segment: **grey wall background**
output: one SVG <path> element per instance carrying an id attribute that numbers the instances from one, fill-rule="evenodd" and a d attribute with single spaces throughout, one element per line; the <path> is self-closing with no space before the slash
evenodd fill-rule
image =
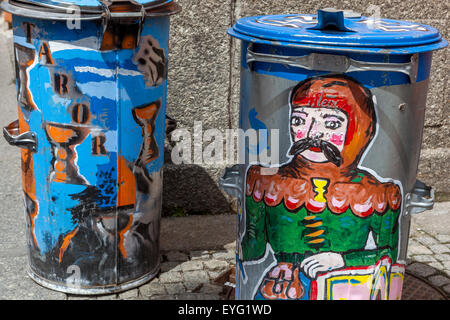
<path id="1" fill-rule="evenodd" d="M 369 10 L 370 5 L 377 5 L 380 9 L 381 17 L 419 22 L 438 28 L 444 37 L 449 41 L 448 7 L 450 2 L 439 0 L 430 0 L 426 2 L 410 0 L 349 0 L 345 1 L 311 0 L 307 1 L 287 0 L 177 0 L 184 10 L 171 18 L 171 36 L 169 54 L 168 114 L 178 120 L 178 126 L 193 131 L 194 121 L 202 121 L 203 129 L 216 128 L 223 130 L 238 127 L 239 93 L 240 43 L 226 34 L 227 29 L 238 19 L 245 16 L 271 14 L 304 13 L 314 13 L 320 8 L 332 7 L 343 9 L 351 9 L 370 17 L 374 12 Z M 450 198 L 450 140 L 448 76 L 449 78 L 448 48 L 434 53 L 431 80 L 427 103 L 424 133 L 418 178 L 430 185 L 434 186 L 441 200 Z M 175 165 L 170 163 L 170 147 L 166 153 L 167 162 L 164 173 L 164 214 L 207 213 L 222 213 L 231 211 L 230 199 L 221 192 L 217 186 L 217 181 L 223 170 L 224 166 Z"/>

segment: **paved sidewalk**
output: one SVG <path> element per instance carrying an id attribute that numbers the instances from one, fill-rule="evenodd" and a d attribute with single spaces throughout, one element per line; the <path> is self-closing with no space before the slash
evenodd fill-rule
<path id="1" fill-rule="evenodd" d="M 222 287 L 211 284 L 212 280 L 234 265 L 235 235 L 235 215 L 199 216 L 176 218 L 166 218 L 162 220 L 161 240 L 162 270 L 158 277 L 138 288 L 118 294 L 93 297 L 79 297 L 68 295 L 43 288 L 31 280 L 26 273 L 27 255 L 25 232 L 25 221 L 21 185 L 20 152 L 6 143 L 4 139 L 0 139 L 0 299 L 53 299 L 57 300 L 80 299 L 219 299 Z M 438 287 L 450 296 L 450 202 L 436 203 L 435 209 L 413 217 L 412 221 L 407 270 L 426 279 L 434 286 Z M 11 33 L 0 31 L 0 102 L 1 126 L 5 126 L 11 121 L 17 118 L 15 74 L 12 65 L 12 45 Z"/>
<path id="2" fill-rule="evenodd" d="M 450 297 L 450 202 L 435 203 L 433 210 L 424 212 L 417 215 L 413 216 L 411 224 L 408 252 L 409 263 L 407 270 L 426 279 L 433 285 L 441 289 Z"/>

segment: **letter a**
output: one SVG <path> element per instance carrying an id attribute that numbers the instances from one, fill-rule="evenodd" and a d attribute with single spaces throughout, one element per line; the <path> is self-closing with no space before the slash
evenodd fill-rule
<path id="1" fill-rule="evenodd" d="M 47 42 L 43 42 L 40 48 L 39 53 L 39 60 L 42 65 L 53 65 L 54 63 L 49 46 Z"/>

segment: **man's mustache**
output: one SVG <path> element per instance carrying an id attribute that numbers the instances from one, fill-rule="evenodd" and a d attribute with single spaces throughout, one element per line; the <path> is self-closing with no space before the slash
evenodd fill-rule
<path id="1" fill-rule="evenodd" d="M 342 163 L 342 158 L 340 152 L 338 148 L 332 144 L 326 141 L 319 139 L 305 138 L 295 142 L 291 147 L 289 151 L 289 155 L 293 155 L 294 156 L 299 154 L 311 147 L 319 148 L 324 154 L 327 159 L 334 164 L 339 167 Z"/>

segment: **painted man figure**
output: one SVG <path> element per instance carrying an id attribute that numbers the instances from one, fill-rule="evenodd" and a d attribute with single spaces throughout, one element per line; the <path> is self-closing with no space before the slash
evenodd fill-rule
<path id="1" fill-rule="evenodd" d="M 278 264 L 266 271 L 254 293 L 256 299 L 309 299 L 317 289 L 315 281 L 320 275 L 330 271 L 371 266 L 386 257 L 393 263 L 397 260 L 398 224 L 402 197 L 400 187 L 392 181 L 382 182 L 367 171 L 357 168 L 362 156 L 375 134 L 376 118 L 372 93 L 356 81 L 344 75 L 326 75 L 307 79 L 298 84 L 293 90 L 290 97 L 290 132 L 292 143 L 289 151 L 290 161 L 279 167 L 276 174 L 268 175 L 262 166 L 254 165 L 248 169 L 246 180 L 246 230 L 241 243 L 243 262 L 259 260 L 264 257 L 269 243 Z"/>

